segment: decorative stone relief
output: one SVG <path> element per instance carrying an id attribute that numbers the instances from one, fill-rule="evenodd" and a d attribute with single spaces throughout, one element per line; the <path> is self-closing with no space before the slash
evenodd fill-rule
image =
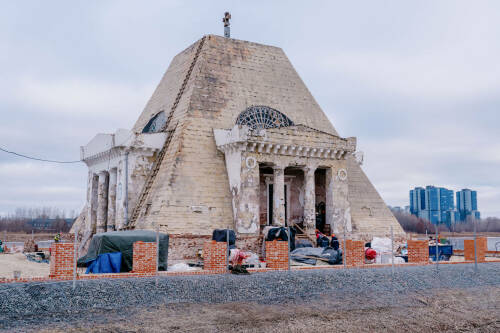
<path id="1" fill-rule="evenodd" d="M 348 180 L 347 179 L 347 171 L 344 169 L 339 169 L 337 173 L 337 178 L 342 181 Z"/>
<path id="2" fill-rule="evenodd" d="M 248 169 L 252 169 L 256 167 L 257 166 L 257 162 L 255 158 L 251 156 L 250 156 L 246 158 L 246 166 Z"/>

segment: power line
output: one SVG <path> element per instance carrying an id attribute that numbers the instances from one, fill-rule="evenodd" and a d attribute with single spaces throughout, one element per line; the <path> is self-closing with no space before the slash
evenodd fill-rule
<path id="1" fill-rule="evenodd" d="M 65 164 L 74 163 L 78 163 L 83 162 L 79 160 L 77 161 L 64 161 L 50 160 L 33 157 L 25 155 L 11 151 L 4 149 L 1 147 L 0 146 L 0 150 L 7 153 L 15 155 L 21 157 L 34 160 L 46 162 L 57 163 Z"/>

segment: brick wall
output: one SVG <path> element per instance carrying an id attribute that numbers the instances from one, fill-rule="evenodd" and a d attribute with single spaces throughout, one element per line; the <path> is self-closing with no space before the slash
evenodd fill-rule
<path id="1" fill-rule="evenodd" d="M 346 260 L 346 265 L 351 266 L 359 266 L 364 265 L 365 261 L 365 248 L 364 246 L 365 242 L 361 240 L 353 240 L 347 239 L 345 244 L 346 250 L 344 251 L 343 260 Z M 343 242 L 341 242 L 343 248 Z"/>
<path id="2" fill-rule="evenodd" d="M 168 255 L 169 263 L 174 264 L 178 262 L 184 262 L 188 260 L 192 261 L 197 259 L 198 250 L 202 250 L 206 241 L 211 239 L 211 235 L 204 235 L 182 234 L 171 234 L 169 240 L 169 251 Z"/>
<path id="3" fill-rule="evenodd" d="M 226 242 L 217 242 L 213 240 L 205 242 L 203 249 L 204 269 L 205 270 L 215 273 L 225 273 L 227 270 L 226 264 L 227 250 L 227 246 Z"/>
<path id="4" fill-rule="evenodd" d="M 238 235 L 237 239 L 236 240 L 236 244 L 235 244 L 238 249 L 242 249 L 244 251 L 250 251 L 260 256 L 262 255 L 262 247 L 263 235 L 255 236 L 250 236 Z"/>
<path id="5" fill-rule="evenodd" d="M 133 268 L 132 272 L 137 273 L 156 273 L 157 255 L 157 248 L 155 242 L 146 242 L 138 241 L 133 244 Z"/>
<path id="6" fill-rule="evenodd" d="M 282 270 L 288 270 L 288 242 L 284 241 L 279 241 L 275 240 L 273 241 L 266 241 L 266 262 L 267 268 Z"/>
<path id="7" fill-rule="evenodd" d="M 51 246 L 50 269 L 49 278 L 60 279 L 68 278 L 73 276 L 74 260 L 74 243 L 53 243 Z"/>
<path id="8" fill-rule="evenodd" d="M 479 237 L 476 239 L 477 245 L 476 243 L 478 254 L 477 252 L 477 256 L 478 262 L 484 262 L 485 260 L 485 255 L 487 248 L 487 239 L 484 237 Z M 473 239 L 471 240 L 464 240 L 464 259 L 467 261 L 473 261 L 475 260 L 474 249 L 474 241 Z"/>
<path id="9" fill-rule="evenodd" d="M 427 240 L 407 240 L 408 248 L 408 263 L 422 263 L 429 264 L 429 246 Z"/>

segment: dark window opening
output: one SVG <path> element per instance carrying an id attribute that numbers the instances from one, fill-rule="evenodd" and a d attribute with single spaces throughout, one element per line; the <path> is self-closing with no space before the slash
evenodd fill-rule
<path id="1" fill-rule="evenodd" d="M 166 124 L 166 116 L 164 111 L 161 111 L 152 118 L 150 120 L 144 128 L 143 127 L 142 133 L 156 133 L 160 132 L 165 129 L 164 128 Z"/>

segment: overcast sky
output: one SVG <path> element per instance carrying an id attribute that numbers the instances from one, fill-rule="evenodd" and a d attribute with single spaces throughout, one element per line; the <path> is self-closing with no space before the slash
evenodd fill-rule
<path id="1" fill-rule="evenodd" d="M 359 149 L 365 152 L 364 169 L 388 205 L 408 205 L 408 190 L 416 186 L 435 185 L 457 190 L 467 187 L 478 191 L 478 204 L 483 216 L 500 216 L 500 3 L 495 1 L 289 1 L 177 1 L 1 1 L 0 9 L 0 147 L 47 159 L 79 160 L 79 146 L 84 145 L 97 133 L 132 127 L 173 57 L 204 34 L 223 34 L 221 19 L 226 9 L 232 13 L 231 33 L 234 38 L 278 46 L 282 48 L 342 137 L 357 136 Z M 85 202 L 86 165 L 58 165 L 27 160 L 0 152 L 0 215 L 12 212 L 16 207 L 47 206 L 79 210 Z"/>

